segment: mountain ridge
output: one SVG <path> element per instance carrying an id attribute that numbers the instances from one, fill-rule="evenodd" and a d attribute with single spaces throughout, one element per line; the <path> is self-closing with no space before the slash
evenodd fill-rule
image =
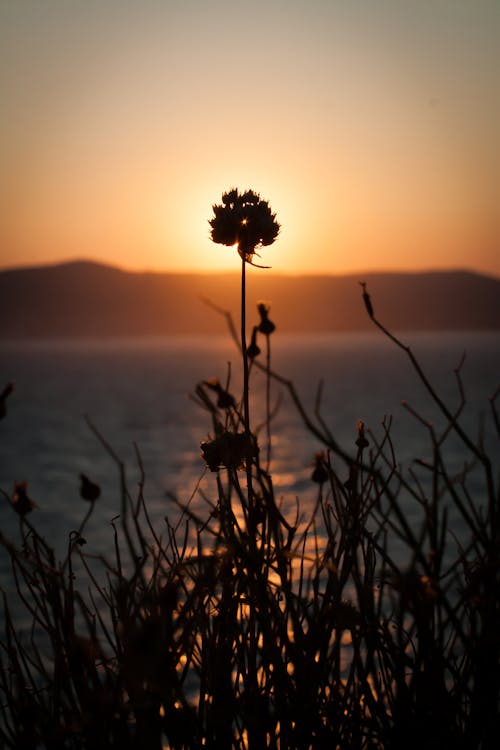
<path id="1" fill-rule="evenodd" d="M 78 336 L 113 336 L 223 333 L 227 322 L 207 302 L 238 317 L 240 288 L 239 273 L 233 272 L 216 274 L 140 271 L 130 271 L 94 261 L 78 260 L 51 265 L 0 270 L 0 296 L 3 313 L 0 317 L 0 339 L 36 337 Z M 339 275 L 310 274 L 303 276 L 292 276 L 249 268 L 247 279 L 247 297 L 249 326 L 256 321 L 255 303 L 262 299 L 269 301 L 272 307 L 271 317 L 283 332 L 359 331 L 373 327 L 362 303 L 360 281 L 366 282 L 378 318 L 394 330 L 500 330 L 500 279 L 469 270 L 352 273 Z"/>

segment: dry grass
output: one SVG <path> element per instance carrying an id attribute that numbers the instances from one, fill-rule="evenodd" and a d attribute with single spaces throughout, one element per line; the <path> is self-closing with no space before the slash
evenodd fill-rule
<path id="1" fill-rule="evenodd" d="M 25 605 L 33 625 L 28 637 L 20 635 L 6 599 L 0 670 L 0 738 L 5 748 L 227 748 L 364 748 L 462 748 L 466 750 L 496 748 L 500 731 L 498 708 L 500 682 L 499 543 L 499 488 L 490 456 L 461 428 L 460 415 L 466 398 L 454 412 L 440 400 L 410 350 L 375 319 L 364 288 L 366 309 L 378 327 L 402 348 L 447 422 L 439 434 L 427 424 L 432 460 L 407 473 L 400 470 L 388 423 L 378 440 L 360 422 L 352 450 L 339 446 L 319 413 L 308 415 L 290 381 L 272 370 L 269 344 L 272 327 L 256 328 L 266 356 L 240 346 L 248 378 L 257 366 L 286 390 L 319 445 L 312 478 L 318 488 L 315 509 L 306 526 L 283 516 L 275 497 L 269 468 L 272 415 L 268 387 L 265 394 L 267 419 L 263 445 L 257 445 L 244 392 L 239 400 L 223 385 L 208 381 L 197 384 L 195 395 L 211 420 L 212 438 L 201 447 L 216 480 L 217 494 L 206 499 L 206 512 L 198 515 L 184 507 L 181 523 L 155 528 L 150 521 L 141 488 L 132 496 L 126 483 L 124 468 L 102 436 L 98 436 L 121 470 L 122 510 L 114 526 L 113 555 L 97 561 L 85 554 L 84 524 L 68 540 L 68 555 L 61 562 L 30 521 L 26 504 L 15 508 L 20 516 L 20 540 L 1 539 L 11 558 L 17 602 Z M 450 437 L 460 440 L 475 471 L 471 487 L 467 467 L 458 477 L 448 470 L 445 448 Z M 467 535 L 456 541 L 449 528 L 450 513 L 459 514 Z M 409 523 L 404 509 L 410 501 L 419 510 L 420 524 Z M 500 436 L 494 399 L 491 414 Z"/>

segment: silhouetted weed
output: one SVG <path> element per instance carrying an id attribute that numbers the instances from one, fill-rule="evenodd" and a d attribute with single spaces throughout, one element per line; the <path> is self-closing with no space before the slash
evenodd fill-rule
<path id="1" fill-rule="evenodd" d="M 446 421 L 440 432 L 425 422 L 432 458 L 401 469 L 388 421 L 378 436 L 358 420 L 351 448 L 340 447 L 318 409 L 308 415 L 292 383 L 271 368 L 269 305 L 260 302 L 250 346 L 246 347 L 244 282 L 241 337 L 228 319 L 244 364 L 241 400 L 216 380 L 200 381 L 193 396 L 210 417 L 210 434 L 201 444 L 202 456 L 214 477 L 215 495 L 205 497 L 206 513 L 184 506 L 181 521 L 158 528 L 151 523 L 143 493 L 144 481 L 140 456 L 141 480 L 134 496 L 130 493 L 123 464 L 93 424 L 91 428 L 119 468 L 121 516 L 113 521 L 112 553 L 98 561 L 86 552 L 85 527 L 100 495 L 99 486 L 82 474 L 80 494 L 91 505 L 79 528 L 70 534 L 66 559 L 58 563 L 51 543 L 41 537 L 26 516 L 34 508 L 24 484 L 16 485 L 12 508 L 19 514 L 20 538 L 16 544 L 0 536 L 10 558 L 17 607 L 22 604 L 33 625 L 27 634 L 17 628 L 10 603 L 4 595 L 4 633 L 0 648 L 0 738 L 5 748 L 244 748 L 455 749 L 496 748 L 500 734 L 499 487 L 491 456 L 463 430 L 460 420 L 465 398 L 458 373 L 462 402 L 453 410 L 440 399 L 410 348 L 377 321 L 365 284 L 362 295 L 370 318 L 406 355 Z M 300 506 L 282 507 L 274 492 L 271 457 L 271 386 L 283 388 L 319 445 L 310 476 L 316 492 L 315 508 L 306 519 Z M 243 271 L 259 244 L 271 244 L 280 229 L 274 214 L 256 193 L 226 193 L 211 222 L 213 240 L 238 247 Z M 248 396 L 252 368 L 266 373 L 266 460 L 252 425 Z M 445 448 L 451 434 L 460 440 L 475 467 L 474 486 L 470 486 L 467 466 L 459 475 L 449 468 Z M 458 513 L 466 532 L 458 539 L 451 533 L 449 517 Z M 418 522 L 407 517 L 408 503 L 420 513 Z M 259 336 L 266 337 L 265 357 L 260 353 Z M 498 432 L 499 421 L 492 398 L 492 416 Z"/>

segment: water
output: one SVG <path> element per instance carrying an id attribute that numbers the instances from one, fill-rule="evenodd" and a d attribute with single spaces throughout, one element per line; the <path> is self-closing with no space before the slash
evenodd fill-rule
<path id="1" fill-rule="evenodd" d="M 102 486 L 102 494 L 86 533 L 92 551 L 107 550 L 111 540 L 110 520 L 120 512 L 120 496 L 117 465 L 86 423 L 85 414 L 125 464 L 130 490 L 134 494 L 141 475 L 135 445 L 147 474 L 145 492 L 153 519 L 161 525 L 163 517 L 177 512 L 167 493 L 173 492 L 186 501 L 201 479 L 207 493 L 213 492 L 213 475 L 205 471 L 199 445 L 211 430 L 208 416 L 189 396 L 197 382 L 216 376 L 224 383 L 231 363 L 231 390 L 238 396 L 240 377 L 237 350 L 227 338 L 183 338 L 2 343 L 0 385 L 13 380 L 17 386 L 8 401 L 8 415 L 0 424 L 0 488 L 10 496 L 15 481 L 27 480 L 29 494 L 38 506 L 30 517 L 42 534 L 46 534 L 64 549 L 69 532 L 78 526 L 88 507 L 79 495 L 79 474 L 83 472 Z M 352 453 L 359 419 L 380 435 L 383 417 L 391 415 L 399 460 L 408 467 L 412 459 L 431 457 L 427 429 L 400 405 L 403 399 L 439 429 L 443 423 L 403 352 L 378 334 L 345 334 L 289 336 L 274 335 L 273 343 L 273 368 L 293 381 L 307 411 L 313 414 L 318 383 L 323 379 L 321 414 L 340 444 Z M 433 384 L 453 410 L 460 401 L 455 371 L 465 351 L 467 355 L 461 371 L 468 405 L 461 420 L 474 438 L 483 429 L 490 445 L 495 445 L 488 400 L 500 382 L 500 335 L 496 333 L 413 334 L 407 338 Z M 295 508 L 295 497 L 300 496 L 306 518 L 315 492 L 310 480 L 312 455 L 322 446 L 305 428 L 284 389 L 274 384 L 273 403 L 281 390 L 284 398 L 274 424 L 272 469 L 277 492 L 285 507 Z M 5 536 L 15 535 L 19 520 L 3 498 L 0 507 L 0 525 Z M 262 419 L 261 399 L 264 380 L 262 373 L 256 373 L 252 383 L 254 425 Z M 451 446 L 450 460 L 459 471 L 466 456 L 456 440 Z M 8 568 L 5 553 L 0 551 L 0 578 L 5 584 Z"/>

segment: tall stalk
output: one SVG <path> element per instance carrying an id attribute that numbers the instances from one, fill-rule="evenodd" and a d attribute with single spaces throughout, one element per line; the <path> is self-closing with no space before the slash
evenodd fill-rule
<path id="1" fill-rule="evenodd" d="M 247 480 L 247 498 L 249 509 L 253 506 L 252 479 L 252 463 L 254 451 L 254 439 L 250 429 L 249 398 L 249 367 L 246 337 L 246 262 L 253 265 L 253 257 L 256 253 L 256 248 L 272 244 L 278 235 L 280 226 L 267 201 L 261 199 L 259 194 L 249 189 L 241 193 L 234 188 L 222 194 L 222 203 L 213 205 L 214 216 L 209 221 L 213 242 L 234 248 L 236 247 L 242 262 L 241 283 L 241 345 L 243 368 L 243 413 L 245 448 L 245 465 Z"/>
<path id="2" fill-rule="evenodd" d="M 243 413 L 246 442 L 245 468 L 247 481 L 247 499 L 250 512 L 253 505 L 252 468 L 252 437 L 250 427 L 249 388 L 249 373 L 248 358 L 246 338 L 246 260 L 243 254 L 242 261 L 241 284 L 241 343 L 243 370 Z M 252 514 L 251 511 L 248 516 L 251 524 Z"/>
<path id="3" fill-rule="evenodd" d="M 243 365 L 243 399 L 244 421 L 245 432 L 249 441 L 250 438 L 249 394 L 249 372 L 247 348 L 246 337 L 246 261 L 244 256 L 242 260 L 241 287 L 241 345 Z"/>
<path id="4" fill-rule="evenodd" d="M 268 333 L 266 336 L 266 392 L 265 396 L 266 404 L 266 430 L 267 444 L 266 467 L 268 473 L 270 469 L 271 459 L 271 408 L 270 404 L 271 394 L 271 356 L 270 337 Z"/>

